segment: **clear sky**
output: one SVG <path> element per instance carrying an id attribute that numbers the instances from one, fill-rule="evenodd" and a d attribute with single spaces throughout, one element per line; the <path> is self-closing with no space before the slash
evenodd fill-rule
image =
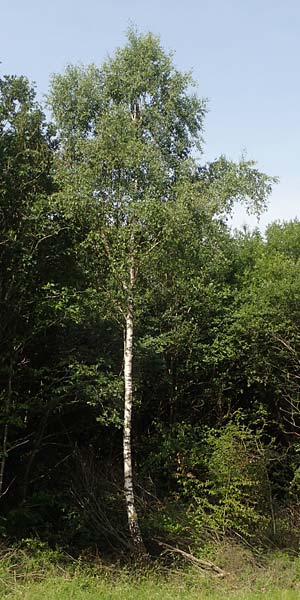
<path id="1" fill-rule="evenodd" d="M 39 95 L 47 93 L 50 73 L 61 72 L 68 63 L 101 63 L 104 58 L 125 42 L 125 33 L 129 23 L 135 24 L 140 31 L 150 31 L 161 36 L 162 46 L 175 52 L 175 63 L 179 69 L 192 71 L 198 86 L 198 95 L 209 98 L 209 113 L 206 119 L 204 160 L 211 160 L 222 154 L 237 161 L 243 153 L 250 159 L 255 159 L 261 170 L 281 178 L 272 195 L 268 212 L 261 219 L 262 226 L 273 220 L 300 217 L 300 76 L 300 0 L 77 0 L 0 0 L 2 22 L 0 44 L 1 73 L 25 74 L 37 83 Z M 234 221 L 237 225 L 253 222 L 239 210 Z"/>

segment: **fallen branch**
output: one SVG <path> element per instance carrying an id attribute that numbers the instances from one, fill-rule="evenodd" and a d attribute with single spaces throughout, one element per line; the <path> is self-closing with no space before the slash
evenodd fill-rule
<path id="1" fill-rule="evenodd" d="M 228 574 L 215 564 L 208 560 L 200 559 L 189 553 L 185 551 L 165 543 L 157 539 L 154 540 L 162 547 L 166 549 L 164 553 L 174 553 L 178 554 L 196 566 L 204 570 L 210 570 L 217 574 L 218 577 L 224 577 Z"/>

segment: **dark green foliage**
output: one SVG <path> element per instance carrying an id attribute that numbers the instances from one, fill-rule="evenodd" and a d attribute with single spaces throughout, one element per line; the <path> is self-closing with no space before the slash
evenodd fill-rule
<path id="1" fill-rule="evenodd" d="M 236 536 L 254 544 L 296 545 L 300 529 L 299 480 L 300 391 L 299 386 L 300 342 L 300 227 L 297 221 L 269 226 L 264 239 L 258 231 L 232 234 L 226 223 L 235 201 L 257 212 L 262 211 L 274 180 L 259 172 L 252 162 L 232 163 L 223 157 L 208 165 L 202 165 L 194 159 L 194 150 L 201 147 L 205 103 L 191 93 L 191 75 L 178 72 L 157 38 L 130 30 L 127 44 L 101 66 L 71 67 L 53 78 L 50 100 L 58 133 L 48 123 L 26 78 L 5 77 L 0 80 L 0 269 L 1 336 L 0 359 L 1 403 L 0 414 L 1 534 L 16 538 L 36 534 L 48 541 L 79 548 L 96 545 L 102 550 L 127 552 L 130 547 L 127 535 L 122 484 L 121 435 L 124 307 L 127 299 L 126 278 L 133 231 L 138 278 L 134 301 L 136 338 L 134 361 L 135 410 L 134 415 L 134 457 L 137 469 L 137 500 L 146 539 L 151 547 L 153 537 L 161 536 L 186 545 L 212 537 Z M 142 112 L 137 124 L 132 117 L 133 107 Z"/>
<path id="2" fill-rule="evenodd" d="M 185 530 L 194 540 L 202 538 L 208 534 L 216 535 L 237 534 L 247 538 L 253 537 L 259 539 L 271 524 L 273 505 L 270 511 L 271 491 L 268 472 L 272 458 L 272 446 L 264 447 L 260 436 L 243 425 L 230 423 L 219 430 L 206 427 L 193 427 L 186 425 L 178 426 L 166 440 L 169 451 L 173 450 L 172 460 L 168 470 L 172 467 L 174 481 L 172 485 L 174 498 L 181 498 L 185 511 Z"/>

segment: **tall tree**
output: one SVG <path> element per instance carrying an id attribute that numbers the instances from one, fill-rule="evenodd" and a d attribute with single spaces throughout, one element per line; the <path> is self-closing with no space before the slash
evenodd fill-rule
<path id="1" fill-rule="evenodd" d="M 68 67 L 65 74 L 54 76 L 49 100 L 60 133 L 61 149 L 58 159 L 58 175 L 60 191 L 57 197 L 57 205 L 67 218 L 76 219 L 87 228 L 86 238 L 82 246 L 91 258 L 87 269 L 96 284 L 109 313 L 114 315 L 124 332 L 123 370 L 124 374 L 124 427 L 123 432 L 124 486 L 129 528 L 135 548 L 140 554 L 145 552 L 138 522 L 134 496 L 131 440 L 134 387 L 133 381 L 134 329 L 136 316 L 145 298 L 139 283 L 147 272 L 159 274 L 162 248 L 166 255 L 174 245 L 174 235 L 182 235 L 182 245 L 192 237 L 187 233 L 193 218 L 196 224 L 204 210 L 211 216 L 228 210 L 235 198 L 249 198 L 255 202 L 263 202 L 269 190 L 269 179 L 251 169 L 252 165 L 237 166 L 222 160 L 205 169 L 199 169 L 193 157 L 196 149 L 201 150 L 202 123 L 206 104 L 191 93 L 192 80 L 189 74 L 178 72 L 173 65 L 171 55 L 164 52 L 157 37 L 150 34 L 143 36 L 130 29 L 127 46 L 120 50 L 99 69 L 94 66 L 85 68 Z M 180 277 L 180 261 L 176 260 L 168 266 Z"/>

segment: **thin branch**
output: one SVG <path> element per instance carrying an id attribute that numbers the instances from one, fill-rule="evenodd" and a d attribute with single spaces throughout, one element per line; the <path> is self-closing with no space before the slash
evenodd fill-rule
<path id="1" fill-rule="evenodd" d="M 35 245 L 34 246 L 32 252 L 36 251 L 41 242 L 45 241 L 45 240 L 53 237 L 60 234 L 62 230 L 70 229 L 66 226 L 59 229 L 59 230 L 53 233 L 47 235 L 39 239 Z"/>
<path id="2" fill-rule="evenodd" d="M 185 559 L 203 570 L 210 570 L 217 574 L 218 577 L 224 577 L 229 574 L 212 562 L 208 560 L 199 559 L 190 553 L 160 541 L 160 540 L 153 538 L 161 547 L 165 548 L 165 553 L 172 553 L 181 555 Z"/>
<path id="3" fill-rule="evenodd" d="M 0 494 L 0 499 L 5 495 L 6 495 L 10 488 L 14 482 L 16 478 L 15 476 L 8 485 L 6 489 Z"/>
<path id="4" fill-rule="evenodd" d="M 297 356 L 297 351 L 291 345 L 291 344 L 279 336 L 274 334 L 273 337 L 279 342 L 287 349 L 293 354 L 297 357 L 297 361 L 298 363 L 300 362 Z"/>
<path id="5" fill-rule="evenodd" d="M 19 447 L 26 444 L 31 440 L 27 439 L 25 440 L 24 440 L 11 446 L 7 449 L 7 453 L 12 452 L 10 451 L 14 450 Z"/>

